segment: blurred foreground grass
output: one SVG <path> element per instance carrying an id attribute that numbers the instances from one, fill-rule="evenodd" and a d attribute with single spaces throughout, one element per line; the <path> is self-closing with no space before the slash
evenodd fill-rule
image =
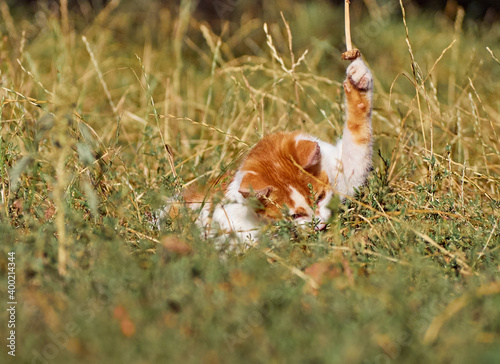
<path id="1" fill-rule="evenodd" d="M 98 12 L 82 5 L 77 16 L 41 6 L 33 13 L 3 6 L 0 51 L 0 177 L 1 189 L 0 222 L 0 293 L 7 298 L 8 252 L 16 252 L 16 358 L 1 357 L 27 363 L 129 362 L 138 363 L 241 363 L 347 363 L 500 362 L 500 251 L 499 220 L 500 24 L 486 27 L 476 23 L 422 13 L 410 6 L 406 8 L 407 39 L 399 2 L 366 2 L 371 8 L 353 13 L 353 37 L 375 75 L 374 146 L 374 171 L 355 201 L 336 207 L 327 232 L 296 231 L 286 220 L 267 227 L 258 245 L 242 254 L 227 253 L 223 260 L 210 239 L 201 238 L 190 215 L 171 221 L 161 234 L 148 224 L 148 216 L 188 183 L 205 184 L 236 165 L 239 157 L 265 133 L 281 130 L 303 130 L 329 141 L 338 138 L 342 127 L 342 82 L 346 63 L 340 60 L 343 44 L 343 11 L 324 2 L 294 3 L 279 1 L 264 4 L 262 9 L 229 6 L 211 26 L 192 10 L 191 1 L 181 1 L 181 8 L 159 4 L 112 1 Z M 0 318 L 0 334 L 8 338 L 6 311 Z M 291 39 L 279 11 L 290 25 Z"/>

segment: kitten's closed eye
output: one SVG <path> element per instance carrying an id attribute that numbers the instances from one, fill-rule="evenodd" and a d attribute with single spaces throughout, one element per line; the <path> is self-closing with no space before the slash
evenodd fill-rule
<path id="1" fill-rule="evenodd" d="M 326 196 L 326 192 L 324 191 L 323 191 L 320 193 L 319 194 L 316 200 L 316 204 L 320 203 Z"/>
<path id="2" fill-rule="evenodd" d="M 309 216 L 305 213 L 295 213 L 289 216 L 291 217 L 291 218 L 295 220 L 301 218 L 306 218 Z"/>

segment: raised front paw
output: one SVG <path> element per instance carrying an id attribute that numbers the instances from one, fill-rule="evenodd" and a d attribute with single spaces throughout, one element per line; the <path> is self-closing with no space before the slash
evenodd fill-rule
<path id="1" fill-rule="evenodd" d="M 371 73 L 368 68 L 360 58 L 358 58 L 351 63 L 347 69 L 346 74 L 347 79 L 352 86 L 357 89 L 361 91 L 367 91 L 373 88 L 373 78 Z M 348 90 L 349 86 L 347 82 L 345 82 L 346 91 L 351 91 Z"/>

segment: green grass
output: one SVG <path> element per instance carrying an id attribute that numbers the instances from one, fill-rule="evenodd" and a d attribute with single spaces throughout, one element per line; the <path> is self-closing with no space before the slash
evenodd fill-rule
<path id="1" fill-rule="evenodd" d="M 16 252 L 16 358 L 11 358 L 2 350 L 2 361 L 37 363 L 243 363 L 496 363 L 500 362 L 499 122 L 500 118 L 500 24 L 486 27 L 467 19 L 462 23 L 406 6 L 407 39 L 399 4 L 353 12 L 353 36 L 375 76 L 374 169 L 366 186 L 348 204 L 335 206 L 327 232 L 297 231 L 286 220 L 266 227 L 258 244 L 242 254 L 227 252 L 222 258 L 212 239 L 203 239 L 192 222 L 196 215 L 184 213 L 160 233 L 149 226 L 148 217 L 187 183 L 207 184 L 227 169 L 236 169 L 238 158 L 264 134 L 282 130 L 302 130 L 334 142 L 343 126 L 342 82 L 346 64 L 339 58 L 343 48 L 343 11 L 324 2 L 302 3 L 274 2 L 260 11 L 243 2 L 225 14 L 234 21 L 224 25 L 217 18 L 211 26 L 189 10 L 190 1 L 182 1 L 182 10 L 152 2 L 145 6 L 128 2 L 93 11 L 85 7 L 67 19 L 46 7 L 35 13 L 16 8 L 2 11 L 0 54 L 0 186 L 2 197 L 0 208 L 0 293 L 6 306 L 9 252 Z M 8 338 L 6 311 L 0 317 L 1 337 Z M 293 56 L 289 48 L 289 34 L 279 11 L 289 23 Z"/>

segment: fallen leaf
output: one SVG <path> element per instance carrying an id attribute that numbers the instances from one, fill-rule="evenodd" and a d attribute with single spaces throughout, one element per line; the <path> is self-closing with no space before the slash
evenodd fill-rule
<path id="1" fill-rule="evenodd" d="M 15 212 L 19 213 L 23 211 L 23 205 L 21 200 L 20 199 L 16 199 L 12 204 L 12 207 Z"/>
<path id="2" fill-rule="evenodd" d="M 55 206 L 51 204 L 45 211 L 44 216 L 45 220 L 47 221 L 49 220 L 55 215 L 56 211 Z"/>
<path id="3" fill-rule="evenodd" d="M 230 273 L 230 280 L 233 285 L 238 287 L 242 287 L 247 286 L 251 279 L 250 276 L 244 273 L 239 270 L 235 270 Z"/>
<path id="4" fill-rule="evenodd" d="M 135 333 L 135 326 L 133 322 L 128 318 L 126 318 L 122 320 L 120 324 L 121 330 L 124 336 L 128 337 L 132 337 Z"/>
<path id="5" fill-rule="evenodd" d="M 118 306 L 116 306 L 113 312 L 113 317 L 116 319 L 121 320 L 127 317 L 128 317 L 128 313 L 124 306 L 120 305 Z"/>
<path id="6" fill-rule="evenodd" d="M 168 237 L 163 238 L 161 242 L 161 244 L 167 251 L 181 255 L 188 255 L 192 253 L 192 247 L 182 240 L 176 237 L 170 236 L 166 236 Z"/>
<path id="7" fill-rule="evenodd" d="M 342 263 L 344 271 L 345 276 L 346 276 L 349 283 L 349 284 L 353 285 L 354 283 L 354 279 L 353 272 L 350 266 L 348 261 L 344 259 L 342 259 Z"/>
<path id="8" fill-rule="evenodd" d="M 313 264 L 305 269 L 305 273 L 311 277 L 319 286 L 324 282 L 325 278 L 333 278 L 339 276 L 341 272 L 339 268 L 333 263 L 326 261 L 322 261 Z"/>

